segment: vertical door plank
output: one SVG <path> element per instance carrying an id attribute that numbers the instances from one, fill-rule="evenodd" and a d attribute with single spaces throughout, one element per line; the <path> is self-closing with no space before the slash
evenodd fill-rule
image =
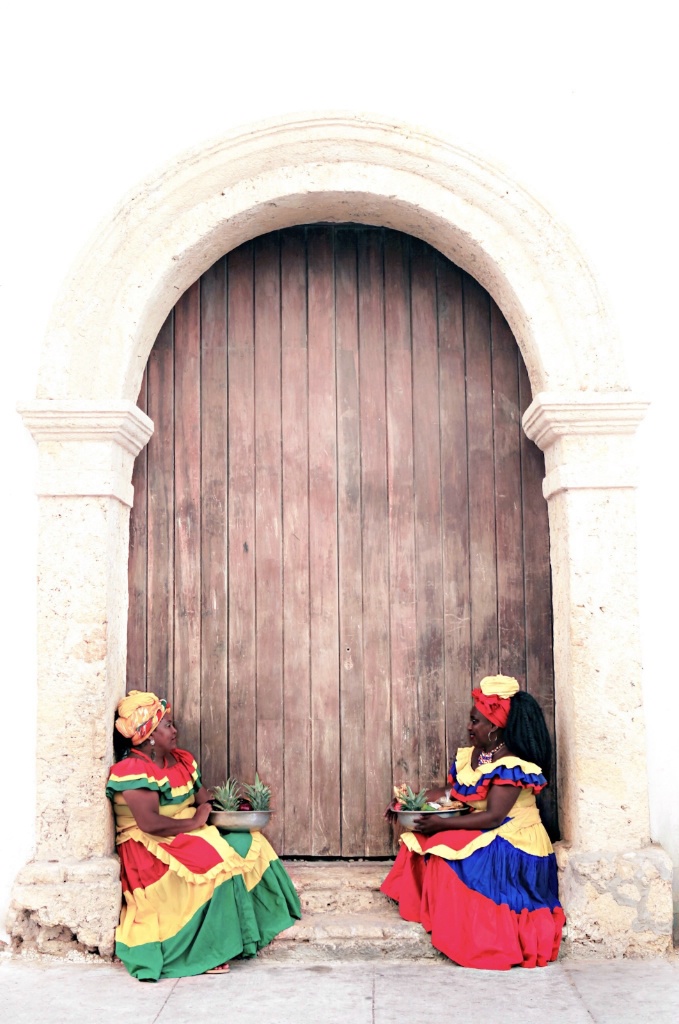
<path id="1" fill-rule="evenodd" d="M 336 233 L 335 252 L 336 300 L 337 420 L 337 493 L 341 708 L 340 713 L 341 743 L 342 855 L 358 856 L 365 851 L 366 809 L 366 773 L 365 762 L 366 730 L 364 696 L 362 553 L 361 480 L 361 430 L 359 384 L 357 248 L 356 231 L 339 229 Z"/>
<path id="2" fill-rule="evenodd" d="M 549 526 L 547 503 L 542 494 L 542 483 L 545 473 L 543 452 L 521 431 L 521 453 L 526 627 L 526 688 L 541 705 L 553 743 L 553 753 L 551 783 L 542 796 L 540 807 L 545 824 L 553 838 L 558 838 L 559 832 L 557 807 L 555 710 L 554 695 L 553 639 Z M 520 359 L 519 372 L 520 402 L 521 413 L 525 412 L 532 399 L 531 389 L 524 363 Z"/>
<path id="3" fill-rule="evenodd" d="M 384 280 L 382 232 L 373 228 L 359 233 L 358 258 L 361 478 L 363 533 L 362 585 L 363 599 L 365 738 L 366 794 L 365 798 L 366 818 L 365 855 L 371 856 L 386 855 L 390 847 L 389 828 L 383 817 L 383 801 L 390 793 L 392 781 L 390 749 L 391 716 L 389 620 L 390 614 L 389 583 L 388 514 L 385 345 L 384 334 Z"/>
<path id="4" fill-rule="evenodd" d="M 261 777 L 278 787 L 283 775 L 283 736 L 282 545 L 281 506 L 281 351 L 279 238 L 277 234 L 269 234 L 255 240 L 255 467 L 256 487 L 255 504 L 256 526 L 255 567 L 256 593 L 256 637 L 257 769 Z M 270 824 L 268 835 L 275 848 L 280 847 L 284 807 L 279 805 L 279 811 Z"/>
<path id="5" fill-rule="evenodd" d="M 499 672 L 515 677 L 525 686 L 525 605 L 523 571 L 523 546 L 521 492 L 521 414 L 519 400 L 518 369 L 519 356 L 516 343 L 502 314 L 491 299 L 491 345 L 492 359 L 496 529 L 497 547 L 497 599 Z"/>
<path id="6" fill-rule="evenodd" d="M 257 754 L 255 667 L 255 548 L 254 348 L 253 244 L 247 243 L 227 256 L 228 388 L 229 421 L 228 426 L 229 463 L 228 468 L 228 570 L 229 590 L 228 685 L 229 771 L 240 780 L 254 778 Z"/>
<path id="7" fill-rule="evenodd" d="M 433 250 L 414 238 L 411 242 L 411 310 L 413 337 L 413 412 L 414 434 L 417 613 L 417 661 L 420 720 L 420 784 L 429 785 L 445 778 L 445 709 L 443 643 L 443 596 L 441 556 L 440 445 L 438 351 L 435 270 Z"/>
<path id="8" fill-rule="evenodd" d="M 471 277 L 464 276 L 464 297 L 467 397 L 470 556 L 470 586 L 472 655 L 471 662 L 472 684 L 476 685 L 483 676 L 496 673 L 498 667 L 497 599 L 492 397 L 490 348 L 490 321 L 489 296 Z"/>
<path id="9" fill-rule="evenodd" d="M 391 615 L 390 648 L 392 711 L 391 739 L 394 783 L 406 782 L 419 788 L 419 718 L 416 655 L 417 628 L 415 592 L 414 468 L 413 459 L 412 380 L 412 347 L 410 313 L 409 245 L 406 236 L 390 231 L 385 235 L 385 323 L 389 506 L 389 564 Z"/>
<path id="10" fill-rule="evenodd" d="M 310 853 L 321 856 L 340 854 L 340 779 L 337 767 L 340 763 L 338 652 L 336 407 L 335 370 L 333 236 L 329 228 L 319 227 L 308 230 L 308 328 L 309 362 L 309 484 L 311 673 L 312 683 L 312 785 L 313 819 Z"/>
<path id="11" fill-rule="evenodd" d="M 281 852 L 291 856 L 308 853 L 312 826 L 311 811 L 311 721 L 309 603 L 308 412 L 306 285 L 306 243 L 303 229 L 292 229 L 281 234 L 282 438 L 283 565 L 284 781 L 275 782 L 274 802 L 285 828 Z"/>
<path id="12" fill-rule="evenodd" d="M 227 443 L 226 268 L 226 259 L 221 259 L 201 278 L 201 559 L 201 609 L 202 613 L 201 646 L 202 680 L 201 704 L 202 739 L 201 768 L 206 785 L 220 784 L 228 774 L 227 696 L 227 645 L 228 611 L 226 569 L 227 494 L 226 489 Z"/>
<path id="13" fill-rule="evenodd" d="M 441 458 L 442 538 L 444 593 L 444 640 L 446 679 L 446 727 L 448 746 L 446 761 L 448 766 L 454 757 L 457 747 L 465 744 L 470 702 L 471 656 L 469 535 L 465 374 L 464 324 L 462 300 L 462 275 L 458 268 L 442 257 L 437 257 L 437 288 L 441 390 Z"/>
<path id="14" fill-rule="evenodd" d="M 554 711 L 552 635 L 551 576 L 549 558 L 549 531 L 547 503 L 542 494 L 542 484 L 545 474 L 543 453 L 521 430 L 521 462 L 523 514 L 524 572 L 526 599 L 526 642 L 527 654 L 526 683 L 528 691 L 540 702 L 548 722 L 553 721 Z M 520 400 L 521 414 L 525 412 L 532 399 L 531 390 L 525 366 L 521 360 L 519 366 Z"/>
<path id="15" fill-rule="evenodd" d="M 148 414 L 154 423 L 154 431 L 148 451 L 148 505 L 149 509 L 148 542 L 147 679 L 147 688 L 174 703 L 174 410 L 174 311 L 166 320 L 153 347 L 148 364 Z"/>
<path id="16" fill-rule="evenodd" d="M 200 285 L 197 281 L 184 294 L 175 308 L 175 431 L 182 441 L 175 444 L 175 614 L 174 655 L 176 688 L 175 693 L 175 713 L 182 729 L 182 744 L 197 754 L 200 750 L 201 714 L 201 515 L 200 490 L 201 468 L 200 405 Z"/>
<path id="17" fill-rule="evenodd" d="M 146 690 L 146 676 L 147 590 L 148 520 L 147 485 L 147 467 L 148 445 L 136 456 L 132 474 L 133 496 L 133 506 L 130 513 L 128 578 L 129 604 L 127 635 L 126 689 Z M 147 370 L 145 370 L 137 403 L 138 407 L 146 413 L 147 407 Z"/>

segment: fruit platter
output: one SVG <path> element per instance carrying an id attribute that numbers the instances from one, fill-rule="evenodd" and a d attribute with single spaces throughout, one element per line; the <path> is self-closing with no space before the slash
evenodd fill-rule
<path id="1" fill-rule="evenodd" d="M 263 784 L 256 772 L 254 785 L 246 784 L 230 777 L 220 785 L 212 788 L 211 793 L 212 810 L 209 816 L 209 823 L 223 831 L 240 832 L 262 831 L 268 824 L 273 811 L 270 806 L 271 788 Z"/>
<path id="2" fill-rule="evenodd" d="M 446 797 L 442 797 L 434 801 L 428 801 L 425 788 L 416 793 L 405 783 L 394 787 L 394 798 L 390 808 L 395 812 L 400 825 L 409 830 L 416 829 L 415 820 L 421 816 L 438 815 L 444 818 L 451 817 L 469 812 L 471 808 L 460 801 Z"/>

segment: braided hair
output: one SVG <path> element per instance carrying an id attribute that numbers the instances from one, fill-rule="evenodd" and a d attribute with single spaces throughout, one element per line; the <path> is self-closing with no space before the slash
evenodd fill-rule
<path id="1" fill-rule="evenodd" d="M 129 756 L 131 748 L 131 741 L 127 738 L 121 735 L 114 725 L 113 732 L 113 743 L 114 761 L 117 762 Z M 114 722 L 117 715 L 114 716 Z"/>
<path id="2" fill-rule="evenodd" d="M 504 742 L 513 755 L 539 765 L 548 783 L 550 779 L 552 756 L 552 744 L 542 711 L 537 701 L 527 692 L 519 691 L 512 697 L 508 719 L 503 735 Z"/>

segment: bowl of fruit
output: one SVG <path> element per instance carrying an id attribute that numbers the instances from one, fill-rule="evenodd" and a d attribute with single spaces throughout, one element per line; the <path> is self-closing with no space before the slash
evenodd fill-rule
<path id="1" fill-rule="evenodd" d="M 273 811 L 270 807 L 271 793 L 270 787 L 263 784 L 256 772 L 254 784 L 248 785 L 230 777 L 223 783 L 211 790 L 212 811 L 209 816 L 209 823 L 223 831 L 240 832 L 262 831 L 268 824 Z"/>
<path id="2" fill-rule="evenodd" d="M 394 787 L 394 798 L 390 808 L 396 813 L 400 826 L 410 830 L 416 830 L 416 819 L 422 816 L 433 815 L 438 815 L 444 818 L 453 817 L 467 812 L 471 809 L 461 802 L 445 796 L 433 801 L 427 800 L 426 789 L 415 793 L 409 785 L 403 784 Z"/>

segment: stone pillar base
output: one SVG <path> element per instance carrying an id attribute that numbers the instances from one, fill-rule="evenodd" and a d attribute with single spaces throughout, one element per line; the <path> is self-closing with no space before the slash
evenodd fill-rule
<path id="1" fill-rule="evenodd" d="M 672 862 L 661 846 L 651 845 L 632 851 L 606 851 L 582 852 L 566 843 L 556 843 L 555 848 L 559 870 L 559 894 L 567 919 L 567 929 L 564 939 L 564 953 L 575 956 L 643 958 L 667 954 L 672 948 L 673 905 L 672 900 Z"/>
<path id="2" fill-rule="evenodd" d="M 72 951 L 95 952 L 104 957 L 112 956 L 114 948 L 114 931 L 119 921 L 121 902 L 120 865 L 116 855 L 79 861 L 31 861 L 22 869 L 14 885 L 7 927 L 14 945 L 62 956 Z"/>

